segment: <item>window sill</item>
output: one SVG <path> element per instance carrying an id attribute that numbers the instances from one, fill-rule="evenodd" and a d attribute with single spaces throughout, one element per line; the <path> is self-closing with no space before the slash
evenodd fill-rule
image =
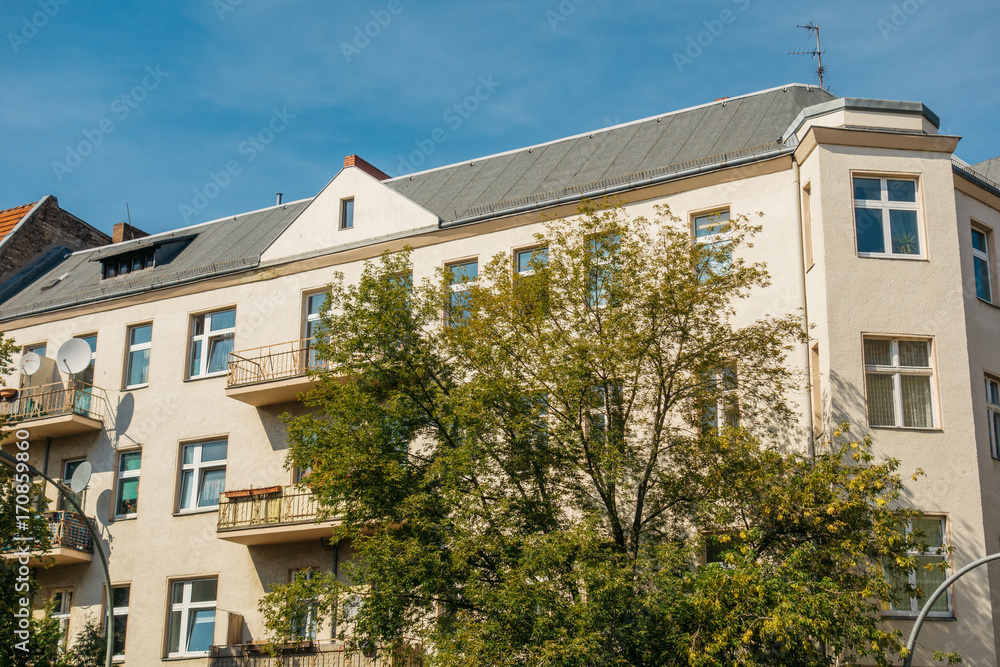
<path id="1" fill-rule="evenodd" d="M 198 653 L 181 656 L 168 656 L 161 659 L 163 661 L 179 661 L 190 660 L 203 659 L 209 657 L 209 652 L 204 652 L 202 653 Z"/>
<path id="2" fill-rule="evenodd" d="M 176 517 L 182 516 L 197 515 L 209 513 L 218 511 L 218 506 L 204 508 L 181 510 L 174 512 L 172 515 Z"/>
<path id="3" fill-rule="evenodd" d="M 918 261 L 928 261 L 928 257 L 925 255 L 915 255 L 898 253 L 869 253 L 857 252 L 857 257 L 865 259 L 886 259 L 895 260 Z"/>
<path id="4" fill-rule="evenodd" d="M 137 519 L 137 514 L 131 514 L 133 515 L 116 516 L 112 518 L 112 522 L 132 521 Z"/>
<path id="5" fill-rule="evenodd" d="M 919 614 L 912 612 L 890 612 L 884 611 L 880 613 L 885 620 L 904 621 L 916 621 Z M 928 621 L 936 621 L 953 622 L 958 619 L 952 614 L 948 615 L 928 615 L 925 620 Z"/>
<path id="6" fill-rule="evenodd" d="M 142 384 L 129 386 L 124 387 L 122 391 L 132 391 L 149 387 L 149 383 Z"/>
<path id="7" fill-rule="evenodd" d="M 1000 308 L 1000 305 L 988 300 L 984 299 L 981 297 L 977 296 L 977 301 L 993 308 Z"/>
<path id="8" fill-rule="evenodd" d="M 224 378 L 228 375 L 228 371 L 222 371 L 214 373 L 207 374 L 185 378 L 183 382 L 190 382 L 209 379 L 218 378 Z"/>
<path id="9" fill-rule="evenodd" d="M 876 429 L 895 431 L 929 433 L 939 433 L 944 431 L 943 427 L 914 427 L 896 426 L 874 425 L 868 424 L 869 428 Z"/>

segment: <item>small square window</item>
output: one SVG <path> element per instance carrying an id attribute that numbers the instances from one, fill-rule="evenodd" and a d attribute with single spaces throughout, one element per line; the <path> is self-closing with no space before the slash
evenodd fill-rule
<path id="1" fill-rule="evenodd" d="M 919 210 L 917 199 L 917 181 L 913 179 L 854 177 L 853 184 L 857 251 L 860 256 L 922 256 L 923 251 L 918 218 Z"/>
<path id="2" fill-rule="evenodd" d="M 352 229 L 354 225 L 354 198 L 349 198 L 341 200 L 340 215 L 340 221 L 339 228 L 343 230 Z"/>

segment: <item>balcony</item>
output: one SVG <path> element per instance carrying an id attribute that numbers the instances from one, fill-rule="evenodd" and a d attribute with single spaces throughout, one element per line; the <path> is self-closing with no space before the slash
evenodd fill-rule
<path id="1" fill-rule="evenodd" d="M 239 644 L 227 646 L 211 646 L 209 656 L 209 667 L 423 667 L 422 652 L 414 647 L 406 647 L 391 651 L 363 651 L 346 652 L 341 643 L 333 640 L 303 641 L 299 646 L 278 646 L 275 657 L 266 652 L 264 643 Z"/>
<path id="2" fill-rule="evenodd" d="M 230 353 L 226 392 L 227 396 L 257 407 L 295 401 L 301 392 L 307 391 L 315 386 L 315 380 L 307 376 L 307 370 L 321 367 L 322 363 L 317 356 L 316 350 L 311 346 L 313 339 L 304 339 Z"/>
<path id="3" fill-rule="evenodd" d="M 311 491 L 295 485 L 282 487 L 278 486 L 225 492 L 221 495 L 218 513 L 217 538 L 249 546 L 309 541 L 331 536 L 335 520 L 324 520 L 318 523 L 319 515 L 319 506 Z"/>
<path id="4" fill-rule="evenodd" d="M 28 430 L 32 439 L 43 437 L 58 438 L 102 430 L 107 403 L 107 396 L 104 390 L 83 382 L 72 380 L 68 382 L 62 382 L 23 388 L 10 398 L 0 400 L 0 416 L 6 417 L 10 432 L 0 444 L 6 444 L 15 440 L 14 431 L 22 428 Z"/>
<path id="5" fill-rule="evenodd" d="M 49 522 L 51 549 L 44 553 L 37 549 L 32 550 L 28 564 L 29 567 L 42 567 L 50 565 L 67 565 L 92 562 L 93 544 L 91 535 L 85 524 L 86 519 L 73 512 L 60 511 L 44 513 Z M 3 550 L 9 553 L 14 548 L 10 547 Z"/>

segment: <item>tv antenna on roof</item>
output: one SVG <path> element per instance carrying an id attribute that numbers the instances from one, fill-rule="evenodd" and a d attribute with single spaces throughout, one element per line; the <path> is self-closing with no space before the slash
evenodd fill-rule
<path id="1" fill-rule="evenodd" d="M 818 63 L 816 73 L 819 79 L 820 88 L 824 89 L 823 77 L 826 71 L 822 64 L 822 54 L 825 52 L 821 49 L 820 34 L 820 26 L 811 22 L 806 25 L 799 25 L 796 27 L 808 30 L 811 33 L 815 32 L 816 42 L 816 49 L 811 51 L 805 51 L 787 52 L 791 55 L 809 55 L 818 59 Z"/>

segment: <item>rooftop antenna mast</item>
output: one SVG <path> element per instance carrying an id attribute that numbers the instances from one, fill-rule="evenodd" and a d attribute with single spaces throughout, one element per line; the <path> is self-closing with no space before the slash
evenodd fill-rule
<path id="1" fill-rule="evenodd" d="M 789 55 L 809 55 L 818 59 L 818 65 L 816 71 L 821 89 L 825 89 L 824 86 L 823 78 L 826 71 L 822 63 L 822 54 L 825 52 L 821 49 L 820 34 L 820 26 L 811 22 L 806 25 L 799 25 L 796 27 L 808 30 L 811 33 L 815 33 L 816 41 L 816 49 L 812 51 L 803 51 L 789 52 Z"/>

